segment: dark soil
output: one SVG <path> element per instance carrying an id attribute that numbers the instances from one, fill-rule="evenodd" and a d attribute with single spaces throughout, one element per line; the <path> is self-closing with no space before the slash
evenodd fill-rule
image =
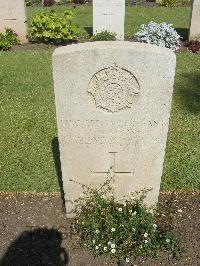
<path id="1" fill-rule="evenodd" d="M 77 240 L 70 228 L 71 220 L 66 219 L 63 205 L 60 194 L 18 194 L 0 193 L 0 255 L 2 255 L 0 262 L 0 266 L 22 266 L 49 265 L 92 266 L 117 265 L 117 264 L 103 258 L 95 258 L 86 250 L 76 248 Z M 185 252 L 180 261 L 176 261 L 167 254 L 163 254 L 157 261 L 150 259 L 146 260 L 140 259 L 135 260 L 134 265 L 148 265 L 152 266 L 161 265 L 180 265 L 195 266 L 200 265 L 199 242 L 199 230 L 200 212 L 199 208 L 200 194 L 171 194 L 161 194 L 159 204 L 163 219 L 179 239 L 184 241 Z"/>
<path id="2" fill-rule="evenodd" d="M 11 47 L 10 51 L 21 51 L 36 50 L 51 50 L 55 49 L 55 46 L 42 43 L 38 44 L 40 43 L 26 43 L 28 44 L 15 45 Z"/>
<path id="3" fill-rule="evenodd" d="M 11 47 L 10 51 L 21 51 L 38 50 L 50 50 L 52 51 L 57 48 L 61 46 L 62 46 L 64 45 L 57 46 L 59 45 L 53 45 L 42 43 L 33 43 L 29 42 L 29 43 L 19 45 L 15 45 Z"/>
<path id="4" fill-rule="evenodd" d="M 59 47 L 61 47 L 64 45 L 53 45 L 42 43 L 26 43 L 28 44 L 16 45 L 12 46 L 12 48 L 7 52 L 12 51 L 20 51 L 41 50 L 47 50 L 52 51 Z M 176 52 L 176 53 L 189 52 L 190 52 L 187 47 L 184 46 L 184 44 L 183 42 L 181 46 Z M 136 40 L 132 38 L 130 38 L 126 40 L 135 42 Z M 70 45 L 72 44 L 67 44 Z M 79 43 L 81 43 L 80 41 Z M 75 45 L 75 42 L 74 43 Z"/>

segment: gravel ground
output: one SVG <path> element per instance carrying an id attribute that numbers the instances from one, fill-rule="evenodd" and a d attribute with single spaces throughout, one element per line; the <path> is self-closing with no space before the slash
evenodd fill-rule
<path id="1" fill-rule="evenodd" d="M 25 265 L 29 266 L 42 265 L 66 265 L 73 266 L 118 265 L 104 258 L 94 258 L 85 250 L 78 249 L 77 245 L 77 241 L 74 235 L 70 233 L 70 226 L 71 220 L 66 219 L 60 194 L 41 194 L 19 193 L 13 194 L 5 193 L 0 193 L 0 265 L 3 266 L 21 266 Z M 182 193 L 176 194 L 170 193 L 168 194 L 161 194 L 159 204 L 164 219 L 177 236 L 184 241 L 185 252 L 180 260 L 176 261 L 167 254 L 163 254 L 158 260 L 145 260 L 138 258 L 133 265 L 148 265 L 152 266 L 161 265 L 188 265 L 194 266 L 200 265 L 199 242 L 199 231 L 200 211 L 199 209 L 200 193 L 192 193 L 188 194 Z"/>

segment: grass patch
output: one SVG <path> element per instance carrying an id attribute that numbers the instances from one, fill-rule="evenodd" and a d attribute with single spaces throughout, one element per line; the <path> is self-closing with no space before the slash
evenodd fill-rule
<path id="1" fill-rule="evenodd" d="M 50 192 L 59 190 L 59 185 L 52 150 L 52 144 L 56 149 L 56 125 L 51 60 L 51 52 L 45 51 L 29 52 L 18 52 L 0 53 L 0 62 L 1 60 L 0 73 L 1 78 L 0 83 L 1 90 L 0 93 L 1 108 L 0 125 L 1 136 L 0 141 L 0 160 L 1 164 L 0 171 L 0 191 L 25 191 Z M 200 94 L 199 90 L 200 84 L 200 56 L 188 53 L 177 54 L 177 68 L 169 135 L 166 153 L 162 186 L 162 190 L 195 190 L 199 189 L 200 173 L 200 143 L 199 139 L 200 133 Z"/>
<path id="2" fill-rule="evenodd" d="M 1 163 L 0 172 L 0 190 L 11 191 L 53 191 L 59 189 L 52 155 L 51 142 L 56 133 L 56 126 L 51 63 L 51 52 L 21 52 L 11 53 L 0 53 L 0 62 L 1 60 L 0 73 L 1 78 L 0 83 L 1 90 L 0 95 L 1 106 L 0 127 L 1 134 L 0 145 L 0 159 Z"/>
<path id="3" fill-rule="evenodd" d="M 164 22 L 172 23 L 175 28 L 178 29 L 179 33 L 184 37 L 186 37 L 188 33 L 189 24 L 190 18 L 190 7 L 181 7 L 173 8 L 159 7 L 155 8 L 143 7 L 133 7 L 135 8 L 127 7 L 126 9 L 125 32 L 126 37 L 130 37 L 134 35 L 138 30 L 140 28 L 141 24 L 150 22 L 152 20 L 159 23 Z M 80 28 L 80 37 L 87 37 L 88 33 L 92 33 L 92 6 L 79 6 L 73 10 L 75 16 L 74 21 Z M 52 7 L 27 7 L 27 12 L 28 20 L 29 24 L 35 14 L 42 11 L 48 12 L 53 9 L 60 13 L 64 11 L 68 7 L 62 6 L 56 6 Z"/>
<path id="4" fill-rule="evenodd" d="M 163 190 L 176 190 L 187 189 L 195 190 L 200 189 L 200 138 L 199 140 L 200 132 L 200 88 L 200 56 L 190 53 L 185 53 L 183 54 L 178 54 L 177 59 L 177 66 L 175 82 L 173 100 L 171 115 L 170 124 L 164 169 L 162 187 Z"/>

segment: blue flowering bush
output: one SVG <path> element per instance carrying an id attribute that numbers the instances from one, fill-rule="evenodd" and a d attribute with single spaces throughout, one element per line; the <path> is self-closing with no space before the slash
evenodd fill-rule
<path id="1" fill-rule="evenodd" d="M 160 250 L 166 250 L 173 253 L 174 257 L 179 257 L 182 251 L 180 243 L 175 237 L 157 222 L 158 214 L 156 210 L 146 207 L 143 201 L 146 196 L 147 191 L 142 191 L 139 193 L 132 193 L 122 202 L 117 202 L 113 195 L 113 190 L 110 185 L 110 181 L 106 181 L 100 189 L 89 188 L 84 186 L 85 190 L 83 197 L 77 201 L 76 216 L 73 226 L 75 233 L 79 235 L 80 242 L 81 246 L 86 247 L 95 255 L 93 256 L 103 255 L 119 261 L 124 261 L 129 262 L 133 261 L 136 256 L 151 257 L 157 256 Z"/>
<path id="2" fill-rule="evenodd" d="M 172 24 L 162 23 L 151 22 L 149 24 L 145 25 L 141 25 L 141 29 L 135 35 L 137 41 L 146 43 L 150 44 L 154 44 L 158 46 L 165 47 L 169 48 L 173 50 L 177 50 L 180 46 L 180 41 L 181 37 L 180 36 L 172 26 Z"/>

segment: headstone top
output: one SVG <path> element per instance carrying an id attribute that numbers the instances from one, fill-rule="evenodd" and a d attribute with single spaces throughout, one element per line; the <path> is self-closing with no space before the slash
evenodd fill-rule
<path id="1" fill-rule="evenodd" d="M 54 50 L 53 57 L 59 56 L 59 55 L 63 54 L 67 54 L 72 52 L 76 52 L 100 49 L 98 50 L 117 49 L 129 49 L 133 50 L 136 49 L 141 50 L 141 52 L 155 53 L 160 54 L 171 54 L 175 56 L 174 52 L 170 49 L 164 47 L 160 47 L 156 45 L 149 44 L 137 42 L 133 42 L 125 41 L 124 42 L 118 41 L 99 41 L 95 42 L 88 42 L 84 43 L 74 44 L 67 46 L 60 47 Z"/>

